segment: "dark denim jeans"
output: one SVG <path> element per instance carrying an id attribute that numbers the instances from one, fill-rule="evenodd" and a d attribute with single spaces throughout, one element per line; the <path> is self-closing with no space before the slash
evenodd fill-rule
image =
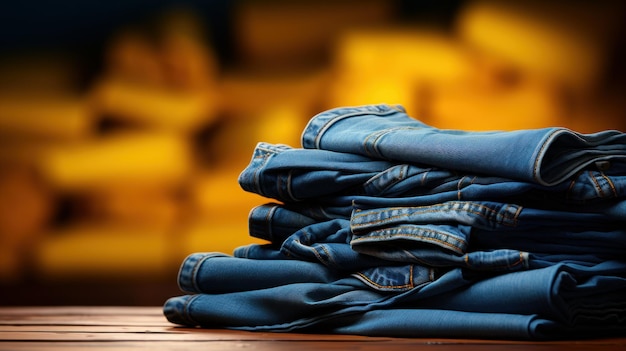
<path id="1" fill-rule="evenodd" d="M 337 274 L 321 264 L 305 263 L 296 260 L 258 261 L 208 253 L 192 255 L 183 262 L 179 275 L 179 285 L 191 294 L 169 299 L 164 305 L 164 312 L 170 322 L 186 325 L 262 331 L 294 331 L 335 332 L 370 335 L 418 336 L 529 338 L 583 337 L 626 331 L 626 301 L 623 297 L 626 292 L 626 262 L 608 261 L 593 265 L 564 262 L 544 268 L 493 276 L 473 276 L 460 269 L 450 270 L 438 279 L 423 279 L 409 288 L 398 291 L 373 290 L 361 280 Z"/>
<path id="2" fill-rule="evenodd" d="M 259 143 L 255 149 L 253 158 L 239 176 L 239 182 L 244 190 L 291 204 L 305 203 L 304 208 L 313 217 L 318 219 L 344 217 L 349 217 L 355 201 L 360 206 L 369 208 L 403 206 L 431 205 L 453 200 L 502 201 L 535 207 L 583 212 L 603 212 L 619 219 L 626 217 L 626 203 L 619 204 L 626 198 L 626 162 L 615 162 L 609 169 L 599 170 L 594 163 L 581 170 L 566 181 L 550 186 L 487 175 L 465 174 L 439 168 L 374 160 L 362 156 L 323 150 L 291 148 L 287 146 Z"/>
<path id="3" fill-rule="evenodd" d="M 479 211 L 470 211 L 473 205 L 484 211 L 491 209 L 483 204 L 442 204 L 439 210 L 406 207 L 370 210 L 357 213 L 351 220 L 337 219 L 317 222 L 306 216 L 278 204 L 270 204 L 259 206 L 251 211 L 250 235 L 272 242 L 268 245 L 249 245 L 235 249 L 235 256 L 253 259 L 295 259 L 321 263 L 332 269 L 347 271 L 358 271 L 367 276 L 373 272 L 363 270 L 368 268 L 388 266 L 390 262 L 407 263 L 436 267 L 439 272 L 452 267 L 461 267 L 475 270 L 504 272 L 538 268 L 565 260 L 596 263 L 605 260 L 621 259 L 626 249 L 626 230 L 613 228 L 601 230 L 583 229 L 587 226 L 606 227 L 604 221 L 570 228 L 558 221 L 544 225 L 532 224 L 533 210 L 527 218 L 520 215 L 520 211 L 513 211 L 510 218 L 494 215 L 484 219 Z M 507 209 L 506 205 L 489 203 L 492 209 L 498 206 Z M 473 224 L 474 216 L 480 220 Z M 403 278 L 395 285 L 402 285 Z M 524 223 L 528 219 L 531 225 Z"/>
<path id="4" fill-rule="evenodd" d="M 486 260 L 503 249 L 512 249 L 538 254 L 558 255 L 580 260 L 581 255 L 598 259 L 621 259 L 626 251 L 626 234 L 625 223 L 599 213 L 578 213 L 527 208 L 518 205 L 491 202 L 451 201 L 431 206 L 399 207 L 364 210 L 355 209 L 351 218 L 350 228 L 352 233 L 351 246 L 355 251 L 393 261 L 422 263 L 436 265 L 436 262 L 424 262 L 424 248 L 436 247 L 451 254 L 469 253 L 463 258 L 468 267 L 486 268 L 485 262 L 472 259 L 473 255 L 480 254 L 480 260 Z"/>
<path id="5" fill-rule="evenodd" d="M 240 174 L 239 181 L 244 189 L 285 202 L 260 206 L 249 212 L 250 235 L 270 241 L 287 257 L 319 261 L 329 266 L 357 269 L 381 263 L 371 257 L 397 262 L 411 262 L 440 267 L 461 266 L 479 269 L 516 270 L 535 266 L 528 258 L 564 255 L 577 260 L 611 259 L 623 255 L 625 232 L 623 224 L 626 214 L 624 163 L 616 163 L 609 169 L 603 171 L 592 165 L 567 181 L 550 186 L 489 176 L 462 175 L 452 171 L 384 161 L 374 161 L 363 156 L 316 149 L 295 149 L 287 146 L 259 143 L 248 167 Z M 261 259 L 274 255 L 274 251 L 256 245 L 238 251 L 238 256 Z M 540 208 L 526 207 L 519 203 L 535 205 Z M 509 200 L 515 203 L 498 202 L 494 200 Z"/>

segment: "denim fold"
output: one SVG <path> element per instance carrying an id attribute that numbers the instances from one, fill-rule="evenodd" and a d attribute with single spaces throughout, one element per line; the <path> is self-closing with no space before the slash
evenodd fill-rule
<path id="1" fill-rule="evenodd" d="M 625 262 L 608 261 L 595 265 L 583 265 L 572 263 L 561 263 L 545 268 L 488 277 L 468 278 L 461 269 L 450 271 L 440 279 L 420 284 L 403 292 L 388 292 L 369 289 L 362 281 L 349 277 L 326 283 L 293 283 L 225 293 L 210 293 L 180 296 L 169 299 L 164 306 L 165 315 L 171 322 L 186 325 L 260 331 L 321 331 L 336 330 L 364 334 L 363 330 L 370 328 L 379 331 L 370 335 L 390 335 L 408 337 L 422 336 L 429 337 L 439 336 L 446 332 L 447 337 L 467 337 L 470 332 L 482 335 L 523 338 L 547 338 L 562 337 L 573 331 L 578 331 L 578 337 L 594 337 L 603 324 L 608 330 L 626 330 L 626 301 L 621 297 L 626 293 Z M 432 322 L 433 311 L 442 311 L 442 315 L 462 315 L 466 317 L 464 328 L 459 321 L 451 320 L 441 325 L 441 329 L 427 334 L 423 330 L 406 327 Z M 538 318 L 548 323 L 554 332 L 543 335 L 530 333 Z M 468 321 L 483 320 L 487 316 L 497 319 L 492 323 L 483 322 L 482 329 Z M 397 322 L 404 319 L 405 328 L 394 328 Z M 350 324 L 337 325 L 337 320 L 351 320 Z M 509 329 L 514 326 L 516 331 L 513 335 Z M 517 334 L 524 329 L 526 334 Z M 378 316 L 374 321 L 372 315 Z"/>
<path id="2" fill-rule="evenodd" d="M 464 172 L 488 174 L 546 185 L 553 185 L 561 182 L 591 164 L 609 165 L 613 161 L 625 162 L 626 156 L 626 135 L 616 130 L 608 130 L 590 134 L 584 134 L 558 127 L 509 131 L 496 131 L 474 132 L 458 130 L 440 129 L 428 125 L 409 116 L 401 105 L 380 104 L 351 107 L 340 107 L 322 112 L 310 119 L 301 136 L 302 148 L 321 149 L 367 156 L 373 159 L 389 160 L 430 165 Z"/>
<path id="3" fill-rule="evenodd" d="M 249 163 L 237 177 L 242 190 L 264 196 L 268 201 L 249 210 L 248 235 L 266 242 L 239 246 L 232 253 L 194 252 L 183 260 L 176 279 L 183 294 L 166 300 L 162 311 L 170 322 L 187 326 L 270 332 L 304 332 L 406 337 L 487 338 L 546 340 L 613 336 L 626 334 L 626 134 L 611 129 L 587 135 L 559 127 L 508 131 L 478 132 L 436 129 L 408 115 L 403 106 L 382 104 L 336 108 L 314 115 L 302 131 L 300 147 L 258 142 Z"/>

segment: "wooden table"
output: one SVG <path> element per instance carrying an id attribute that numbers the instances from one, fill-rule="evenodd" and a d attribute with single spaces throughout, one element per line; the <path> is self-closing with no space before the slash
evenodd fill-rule
<path id="1" fill-rule="evenodd" d="M 179 327 L 166 321 L 159 307 L 0 307 L 0 350 L 20 351 L 25 350 L 174 350 L 269 350 L 273 351 L 290 350 L 302 351 L 311 350 L 382 350 L 387 351 L 406 350 L 505 350 L 509 351 L 530 350 L 565 350 L 569 351 L 584 350 L 626 350 L 626 338 L 560 342 L 524 342 L 489 340 L 421 339 L 410 339 L 379 337 L 367 337 L 343 335 L 326 335 L 263 333 L 200 329 Z"/>

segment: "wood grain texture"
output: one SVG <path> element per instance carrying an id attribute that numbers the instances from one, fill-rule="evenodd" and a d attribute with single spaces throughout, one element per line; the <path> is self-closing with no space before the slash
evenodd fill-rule
<path id="1" fill-rule="evenodd" d="M 626 350 L 626 338 L 568 341 L 538 342 L 528 341 L 436 339 L 420 339 L 312 334 L 246 332 L 217 329 L 183 328 L 170 323 L 163 316 L 160 307 L 72 307 L 0 307 L 0 350 L 110 350 L 176 350 L 199 349 L 211 351 L 216 350 L 236 350 L 240 349 L 265 351 L 298 350 L 352 350 L 356 351 L 379 350 L 391 351 L 400 350 L 431 350 L 435 351 L 452 350 L 502 350 L 512 351 L 523 350 L 566 350 L 570 351 L 587 350 L 601 351 L 608 350 Z"/>

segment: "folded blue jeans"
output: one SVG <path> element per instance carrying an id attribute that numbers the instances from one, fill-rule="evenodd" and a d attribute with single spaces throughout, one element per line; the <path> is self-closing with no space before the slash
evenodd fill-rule
<path id="1" fill-rule="evenodd" d="M 268 245 L 248 245 L 235 250 L 234 256 L 215 253 L 191 254 L 181 265 L 177 282 L 186 295 L 167 300 L 163 311 L 170 322 L 186 325 L 261 331 L 335 332 L 367 335 L 541 339 L 622 335 L 626 329 L 626 262 L 623 258 L 626 208 L 626 136 L 616 130 L 583 135 L 560 127 L 508 132 L 468 132 L 436 129 L 408 116 L 401 106 L 373 105 L 333 109 L 314 116 L 302 133 L 302 149 L 259 142 L 249 166 L 238 177 L 242 188 L 282 202 L 258 206 L 250 212 L 250 235 L 268 240 Z"/>
<path id="2" fill-rule="evenodd" d="M 533 209 L 511 204 L 481 201 L 451 201 L 430 206 L 397 207 L 363 210 L 355 209 L 350 220 L 352 237 L 350 244 L 355 251 L 393 261 L 408 262 L 422 262 L 423 246 L 436 246 L 456 254 L 469 253 L 469 258 L 476 251 L 507 249 L 526 251 L 537 254 L 546 254 L 578 257 L 582 254 L 594 255 L 598 258 L 609 259 L 621 259 L 626 251 L 626 231 L 623 220 L 618 222 L 602 214 L 590 213 L 576 213 Z M 466 258 L 469 264 L 473 260 Z"/>
<path id="3" fill-rule="evenodd" d="M 482 175 L 475 173 L 460 173 L 453 170 L 417 164 L 393 162 L 373 159 L 359 155 L 325 150 L 293 148 L 285 145 L 277 145 L 261 142 L 255 147 L 251 161 L 239 176 L 239 182 L 244 190 L 285 202 L 295 202 L 347 194 L 389 198 L 434 195 L 442 196 L 437 202 L 449 200 L 491 200 L 517 196 L 532 192 L 544 192 L 555 198 L 567 203 L 581 203 L 605 199 L 622 198 L 626 196 L 626 162 L 616 162 L 607 169 L 600 169 L 594 164 L 584 168 L 563 182 L 549 186 L 490 175 Z"/>
<path id="4" fill-rule="evenodd" d="M 435 280 L 425 280 L 408 290 L 386 292 L 372 289 L 357 278 L 346 277 L 330 282 L 289 283 L 289 278 L 281 279 L 283 270 L 264 273 L 261 267 L 257 273 L 275 276 L 279 284 L 268 284 L 259 279 L 245 279 L 255 274 L 244 274 L 238 283 L 231 279 L 232 284 L 224 284 L 223 275 L 241 276 L 242 270 L 238 263 L 227 264 L 228 257 L 220 256 L 219 270 L 212 266 L 214 255 L 208 254 L 209 259 L 193 258 L 193 263 L 179 272 L 180 286 L 193 287 L 191 294 L 172 298 L 164 304 L 164 313 L 170 322 L 186 325 L 261 331 L 329 331 L 367 335 L 472 337 L 481 338 L 503 337 L 508 338 L 583 337 L 593 336 L 602 331 L 621 332 L 626 331 L 626 262 L 609 261 L 594 265 L 584 265 L 566 262 L 541 269 L 517 272 L 476 279 L 468 278 L 461 269 L 452 270 Z M 265 261 L 249 262 L 265 268 Z M 284 267 L 299 261 L 282 261 Z M 326 270 L 324 266 L 318 264 L 315 269 Z M 436 311 L 447 311 L 436 317 Z M 318 271 L 317 276 L 321 277 L 326 274 Z M 413 329 L 423 325 L 426 329 Z M 465 317 L 462 324 L 458 317 Z"/>
<path id="5" fill-rule="evenodd" d="M 269 241 L 271 245 L 250 245 L 237 248 L 234 256 L 258 259 L 289 258 L 321 263 L 333 269 L 355 271 L 378 266 L 387 266 L 389 262 L 412 263 L 442 268 L 459 267 L 480 270 L 511 271 L 542 267 L 548 262 L 557 263 L 563 259 L 588 262 L 621 258 L 626 250 L 626 231 L 618 224 L 611 224 L 600 214 L 576 214 L 523 208 L 515 205 L 490 202 L 463 202 L 454 201 L 432 206 L 355 210 L 351 220 L 339 219 L 316 221 L 283 205 L 269 204 L 258 206 L 250 212 L 250 235 Z"/>
<path id="6" fill-rule="evenodd" d="M 624 162 L 626 158 L 626 135 L 618 131 L 604 131 L 591 134 L 583 134 L 559 127 L 526 130 L 478 132 L 438 129 L 427 125 L 409 116 L 402 106 L 381 104 L 352 107 L 342 107 L 324 111 L 311 118 L 301 137 L 302 147 L 310 149 L 321 149 L 366 156 L 375 159 L 388 160 L 432 166 L 474 174 L 486 174 L 549 186 L 562 182 L 593 163 L 610 167 L 612 161 Z"/>
<path id="7" fill-rule="evenodd" d="M 394 282 L 376 283 L 381 271 L 390 271 L 394 273 L 384 274 L 396 277 L 402 277 L 409 274 L 396 272 L 408 272 L 416 268 L 406 263 L 435 268 L 437 273 L 455 267 L 487 271 L 513 271 L 527 269 L 534 265 L 528 253 L 512 248 L 495 249 L 489 248 L 483 251 L 465 252 L 466 244 L 460 236 L 455 237 L 451 230 L 446 231 L 438 225 L 427 229 L 421 228 L 412 234 L 416 238 L 413 242 L 421 245 L 391 245 L 399 239 L 410 237 L 403 232 L 394 232 L 396 228 L 383 231 L 372 231 L 368 238 L 354 236 L 349 220 L 335 219 L 330 221 L 316 222 L 292 232 L 282 232 L 285 236 L 278 236 L 272 231 L 272 236 L 256 236 L 263 239 L 272 240 L 272 245 L 249 245 L 237 248 L 234 253 L 236 257 L 260 260 L 275 259 L 293 259 L 321 263 L 334 270 L 356 272 L 376 286 L 402 286 L 405 282 L 404 278 Z M 299 216 L 277 205 L 266 211 L 265 220 L 280 222 Z M 548 257 L 542 257 L 542 261 L 549 261 Z M 401 266 L 389 266 L 394 263 Z M 267 209 L 267 205 L 260 208 Z M 286 226 L 279 225 L 280 229 Z"/>
<path id="8" fill-rule="evenodd" d="M 528 206 L 582 212 L 598 212 L 607 207 L 614 208 L 626 199 L 626 163 L 616 163 L 607 170 L 599 170 L 594 165 L 582 170 L 566 182 L 550 186 L 546 186 L 494 176 L 463 174 L 448 170 L 411 164 L 398 164 L 391 162 L 373 160 L 363 156 L 316 149 L 295 149 L 287 146 L 259 143 L 255 149 L 252 160 L 239 176 L 239 182 L 244 190 L 287 203 L 295 207 L 301 204 L 301 212 L 306 211 L 315 219 L 324 219 L 350 216 L 354 201 L 365 207 L 383 207 L 429 205 L 455 200 L 464 201 L 470 200 L 512 202 Z M 614 217 L 624 218 L 626 211 L 617 212 Z"/>

